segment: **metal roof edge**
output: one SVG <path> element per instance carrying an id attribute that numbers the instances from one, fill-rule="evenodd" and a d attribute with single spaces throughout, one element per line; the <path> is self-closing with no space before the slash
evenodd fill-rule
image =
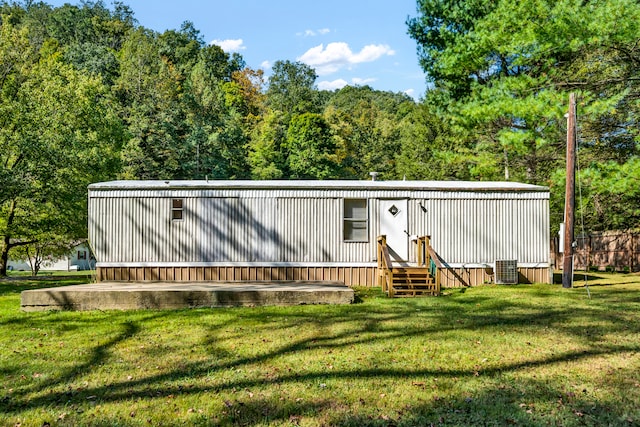
<path id="1" fill-rule="evenodd" d="M 272 189 L 293 190 L 309 189 L 320 190 L 399 190 L 422 191 L 464 191 L 487 192 L 495 191 L 518 192 L 550 192 L 548 187 L 508 181 L 385 181 L 343 180 L 328 181 L 304 180 L 203 180 L 184 181 L 180 180 L 155 180 L 151 181 L 133 180 L 121 180 L 95 183 L 89 185 L 88 189 L 101 191 L 112 190 L 225 190 L 233 189 L 238 190 Z"/>

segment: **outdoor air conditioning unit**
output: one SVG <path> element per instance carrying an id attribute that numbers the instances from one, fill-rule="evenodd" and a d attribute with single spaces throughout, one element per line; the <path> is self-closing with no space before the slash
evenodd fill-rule
<path id="1" fill-rule="evenodd" d="M 517 260 L 496 260 L 494 268 L 495 280 L 494 280 L 496 284 L 517 284 L 519 280 L 518 279 L 519 277 L 517 264 Z"/>

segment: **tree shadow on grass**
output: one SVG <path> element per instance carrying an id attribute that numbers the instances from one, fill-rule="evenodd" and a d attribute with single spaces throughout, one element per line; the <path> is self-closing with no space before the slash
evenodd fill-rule
<path id="1" fill-rule="evenodd" d="M 336 426 L 466 426 L 489 425 L 504 426 L 512 425 L 525 426 L 537 426 L 560 425 L 566 426 L 601 425 L 638 425 L 640 412 L 628 413 L 616 400 L 603 400 L 597 396 L 597 390 L 577 389 L 569 385 L 565 387 L 542 380 L 531 379 L 515 384 L 503 383 L 501 378 L 496 378 L 493 382 L 494 387 L 487 387 L 477 393 L 463 393 L 455 397 L 441 397 L 433 393 L 422 394 L 421 390 L 416 390 L 414 401 L 406 402 L 390 413 L 380 413 L 366 416 L 348 414 L 336 414 L 327 425 Z M 617 392 L 624 393 L 624 389 Z"/>
<path id="2" fill-rule="evenodd" d="M 34 277 L 30 276 L 15 276 L 0 279 L 0 297 L 12 294 L 19 294 L 23 291 L 27 290 L 40 289 L 55 287 L 69 286 L 89 283 L 92 277 L 88 276 L 76 275 L 74 276 L 38 276 Z"/>
<path id="3" fill-rule="evenodd" d="M 89 354 L 72 367 L 48 379 L 14 391 L 9 399 L 0 399 L 0 411 L 7 414 L 71 403 L 82 405 L 91 395 L 104 404 L 153 397 L 185 396 L 211 392 L 226 395 L 234 391 L 297 384 L 311 384 L 335 381 L 346 383 L 371 379 L 401 379 L 411 383 L 427 379 L 473 381 L 479 374 L 493 379 L 501 376 L 559 364 L 640 351 L 639 342 L 609 343 L 602 338 L 608 334 L 628 331 L 629 324 L 623 313 L 603 309 L 607 305 L 593 307 L 544 307 L 544 296 L 535 304 L 528 300 L 486 302 L 487 298 L 479 296 L 479 307 L 464 301 L 437 302 L 414 300 L 381 300 L 375 305 L 365 303 L 346 307 L 309 307 L 224 310 L 224 316 L 216 316 L 216 310 L 200 310 L 173 312 L 150 312 L 127 322 L 127 313 L 104 314 L 104 321 L 114 320 L 119 329 L 111 338 L 89 349 Z M 380 345 L 390 348 L 414 339 L 426 340 L 450 331 L 487 333 L 512 328 L 534 333 L 541 328 L 549 328 L 578 341 L 581 345 L 574 348 L 561 348 L 552 353 L 532 354 L 519 360 L 507 361 L 482 369 L 465 366 L 431 366 L 427 359 L 412 367 L 400 367 L 388 362 L 377 365 L 356 363 L 347 368 L 309 370 L 302 366 L 270 375 L 252 374 L 201 385 L 192 385 L 193 380 L 214 376 L 232 369 L 256 369 L 292 355 L 339 352 L 363 346 Z M 334 399 L 306 402 L 298 412 L 290 402 L 270 399 L 231 401 L 227 412 L 216 415 L 220 424 L 247 425 L 266 422 L 296 422 L 297 418 L 323 413 L 329 425 L 418 425 L 424 421 L 444 425 L 458 425 L 490 419 L 490 424 L 543 425 L 535 416 L 520 407 L 523 395 L 530 400 L 546 400 L 562 391 L 535 381 L 528 385 L 484 391 L 478 396 L 446 400 L 399 402 L 395 405 L 395 414 L 359 415 L 337 406 L 345 404 Z M 109 363 L 109 352 L 118 344 L 137 337 L 146 328 L 158 328 L 154 321 L 166 318 L 187 319 L 205 330 L 200 344 L 210 350 L 210 359 L 182 363 L 171 370 L 141 377 L 91 386 L 72 396 L 63 391 L 64 385 L 80 379 L 98 365 Z M 218 350 L 228 348 L 227 343 L 240 341 L 247 334 L 269 338 L 274 325 L 291 330 L 291 337 L 281 344 L 263 347 L 248 355 Z M 572 325 L 569 320 L 580 317 L 598 319 L 605 313 L 606 321 L 592 334 L 586 334 L 580 324 Z M 39 316 L 33 320 L 51 328 L 52 317 Z M 622 409 L 613 408 L 612 416 L 623 417 Z M 490 412 L 492 403 L 503 409 L 498 413 Z M 251 331 L 242 330 L 239 325 L 250 325 Z M 384 361 L 388 355 L 370 355 Z M 212 418 L 201 420 L 205 423 L 215 424 Z M 149 358 L 163 356 L 150 351 Z M 599 414 L 597 420 L 608 420 L 603 414 Z M 638 324 L 634 323 L 632 332 L 638 332 Z M 84 318 L 88 328 L 92 319 Z M 633 294 L 630 290 L 617 296 Z M 513 413 L 513 419 L 503 415 Z"/>

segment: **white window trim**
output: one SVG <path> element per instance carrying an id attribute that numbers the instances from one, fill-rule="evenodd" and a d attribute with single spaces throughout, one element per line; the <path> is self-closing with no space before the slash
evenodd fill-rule
<path id="1" fill-rule="evenodd" d="M 370 239 L 369 236 L 369 200 L 365 198 L 346 198 L 342 200 L 342 241 L 345 243 L 368 243 Z M 360 239 L 347 239 L 345 235 L 345 226 L 347 222 L 364 222 L 366 229 L 366 237 L 364 240 Z M 366 210 L 365 218 L 346 218 L 346 213 L 345 206 L 347 202 L 352 200 L 363 201 L 365 202 L 365 212 Z"/>

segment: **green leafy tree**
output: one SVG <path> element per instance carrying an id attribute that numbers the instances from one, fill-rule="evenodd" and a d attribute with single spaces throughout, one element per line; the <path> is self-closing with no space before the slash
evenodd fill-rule
<path id="1" fill-rule="evenodd" d="M 287 146 L 287 125 L 288 115 L 279 111 L 269 110 L 263 114 L 262 118 L 253 129 L 248 155 L 248 160 L 251 170 L 251 177 L 255 179 L 282 179 L 289 176 L 289 169 L 287 161 L 289 153 Z"/>
<path id="2" fill-rule="evenodd" d="M 49 235 L 66 236 L 69 240 L 86 237 L 86 188 L 89 183 L 114 176 L 119 166 L 118 159 L 119 142 L 123 139 L 122 127 L 110 104 L 109 94 L 101 80 L 81 73 L 65 63 L 55 45 L 45 45 L 37 51 L 30 42 L 25 27 L 16 28 L 3 18 L 0 30 L 0 152 L 0 275 L 5 275 L 9 251 L 16 247 L 33 243 L 44 244 Z"/>
<path id="3" fill-rule="evenodd" d="M 204 46 L 204 41 L 198 30 L 194 27 L 193 23 L 187 21 L 182 24 L 180 31 L 172 30 L 168 30 L 157 36 L 158 53 L 165 63 L 169 64 L 176 69 L 176 73 L 180 78 L 180 82 L 184 81 L 190 74 L 192 69 L 198 61 L 201 50 Z"/>
<path id="4" fill-rule="evenodd" d="M 113 2 L 113 11 L 106 7 L 103 1 L 83 1 L 78 5 L 66 4 L 52 9 L 44 3 L 38 2 L 27 2 L 24 8 L 26 12 L 25 23 L 30 29 L 30 33 L 38 36 L 43 40 L 50 38 L 57 40 L 63 47 L 89 43 L 106 47 L 115 51 L 120 49 L 129 32 L 136 24 L 133 12 L 130 7 L 119 1 Z"/>
<path id="5" fill-rule="evenodd" d="M 494 1 L 449 2 L 432 0 L 419 0 L 418 4 L 419 16 L 408 21 L 410 35 L 417 41 L 421 64 L 434 86 L 426 98 L 449 120 L 451 141 L 461 141 L 460 153 L 471 149 L 469 176 L 481 179 L 508 179 L 551 185 L 554 191 L 564 191 L 553 181 L 564 166 L 566 117 L 569 92 L 577 92 L 580 102 L 581 156 L 596 167 L 594 174 L 613 158 L 620 168 L 637 157 L 638 92 L 637 41 L 640 35 L 640 3 L 628 0 L 613 0 L 605 2 L 526 0 L 516 3 L 504 0 Z M 554 218 L 562 215 L 554 204 Z M 466 141 L 474 141 L 470 148 Z"/>
<path id="6" fill-rule="evenodd" d="M 78 69 L 94 75 L 97 75 L 102 77 L 106 85 L 111 86 L 117 78 L 119 70 L 119 64 L 116 56 L 117 52 L 105 46 L 88 42 L 90 43 L 75 44 L 69 45 L 65 51 L 64 58 L 67 62 L 73 65 Z"/>
<path id="7" fill-rule="evenodd" d="M 123 152 L 125 164 L 124 177 L 148 179 L 189 179 L 210 177 L 220 179 L 247 177 L 249 173 L 246 161 L 246 149 L 250 132 L 245 115 L 251 114 L 242 100 L 243 93 L 233 80 L 233 75 L 245 66 L 241 56 L 226 54 L 218 45 L 205 46 L 198 32 L 191 23 L 184 23 L 180 31 L 171 30 L 159 35 L 141 27 L 130 33 L 120 52 L 120 76 L 115 87 L 123 106 L 123 115 L 128 124 L 131 136 Z"/>
<path id="8" fill-rule="evenodd" d="M 128 33 L 136 24 L 131 8 L 119 2 L 113 2 L 113 11 L 106 8 L 103 2 L 84 1 L 79 5 L 66 4 L 58 8 L 53 8 L 45 3 L 28 1 L 22 4 L 14 3 L 3 3 L 1 7 L 5 15 L 11 14 L 13 24 L 27 27 L 29 41 L 37 51 L 46 42 L 55 41 L 64 53 L 64 59 L 79 69 L 100 75 L 104 78 L 107 85 L 111 85 L 117 76 L 118 66 L 116 55 Z"/>
<path id="9" fill-rule="evenodd" d="M 420 63 L 427 75 L 428 80 L 446 92 L 449 97 L 456 99 L 467 95 L 474 81 L 483 81 L 483 76 L 477 65 L 481 58 L 486 54 L 485 49 L 480 50 L 472 49 L 461 50 L 462 45 L 468 42 L 478 24 L 482 22 L 496 6 L 498 2 L 491 0 L 477 0 L 454 2 L 446 0 L 418 0 L 416 5 L 420 15 L 407 21 L 409 35 L 417 42 L 418 52 Z"/>
<path id="10" fill-rule="evenodd" d="M 231 77 L 231 82 L 225 89 L 228 104 L 230 105 L 244 117 L 250 127 L 254 126 L 266 110 L 266 98 L 264 94 L 264 72 L 261 70 L 254 70 L 250 68 L 243 68 L 245 69 L 233 71 Z"/>
<path id="11" fill-rule="evenodd" d="M 289 151 L 288 164 L 292 179 L 334 179 L 340 177 L 340 163 L 336 156 L 336 145 L 328 125 L 320 114 L 305 113 L 294 116 L 291 120 L 287 133 L 287 147 Z"/>
<path id="12" fill-rule="evenodd" d="M 472 146 L 471 142 L 454 139 L 446 119 L 440 116 L 434 107 L 422 102 L 399 122 L 401 148 L 397 154 L 396 161 L 397 175 L 412 180 L 466 180 L 470 179 L 469 165 L 473 164 Z"/>
<path id="13" fill-rule="evenodd" d="M 191 161 L 185 159 L 184 166 L 192 171 L 188 175 L 192 177 L 224 179 L 244 178 L 249 176 L 249 169 L 246 162 L 248 141 L 251 122 L 248 117 L 251 113 L 243 92 L 240 87 L 233 79 L 234 73 L 241 72 L 236 68 L 244 65 L 237 57 L 228 55 L 218 46 L 212 45 L 201 49 L 197 64 L 193 68 L 186 86 L 185 98 L 189 100 L 187 104 L 187 123 L 189 127 L 189 134 L 187 138 L 187 146 L 195 153 L 191 157 Z"/>
<path id="14" fill-rule="evenodd" d="M 162 59 L 156 33 L 140 28 L 130 34 L 119 53 L 120 70 L 118 79 L 114 88 L 123 110 L 122 113 L 130 135 L 122 153 L 124 165 L 123 177 L 131 179 L 174 179 L 180 177 L 181 159 L 181 135 L 185 135 L 184 109 L 180 102 L 180 81 L 181 77 L 176 69 Z"/>
<path id="15" fill-rule="evenodd" d="M 402 130 L 400 124 L 405 116 L 416 106 L 413 100 L 406 95 L 374 90 L 368 86 L 358 87 L 347 86 L 333 94 L 327 104 L 324 115 L 339 143 L 339 156 L 344 167 L 344 176 L 367 179 L 371 171 L 378 171 L 382 179 L 396 179 L 396 158 L 400 149 L 400 137 Z"/>
<path id="16" fill-rule="evenodd" d="M 268 106 L 272 109 L 292 114 L 315 113 L 320 113 L 321 109 L 317 97 L 317 92 L 315 89 L 315 83 L 317 75 L 314 69 L 305 64 L 300 62 L 282 61 L 276 61 L 272 68 L 272 74 L 269 78 L 268 83 L 268 88 L 266 93 Z"/>
<path id="17" fill-rule="evenodd" d="M 251 177 L 258 179 L 282 179 L 305 176 L 305 172 L 300 169 L 293 170 L 289 156 L 293 155 L 294 168 L 302 165 L 302 160 L 306 155 L 294 151 L 306 144 L 312 146 L 319 141 L 309 141 L 305 143 L 302 139 L 306 136 L 297 123 L 291 129 L 291 122 L 296 115 L 303 115 L 309 113 L 318 114 L 322 110 L 318 102 L 318 93 L 315 88 L 316 72 L 310 67 L 300 62 L 278 61 L 273 65 L 273 72 L 268 81 L 268 85 L 265 95 L 265 109 L 260 120 L 256 120 L 253 127 L 249 144 L 248 160 L 251 170 Z M 297 142 L 290 142 L 288 138 L 294 138 Z"/>

